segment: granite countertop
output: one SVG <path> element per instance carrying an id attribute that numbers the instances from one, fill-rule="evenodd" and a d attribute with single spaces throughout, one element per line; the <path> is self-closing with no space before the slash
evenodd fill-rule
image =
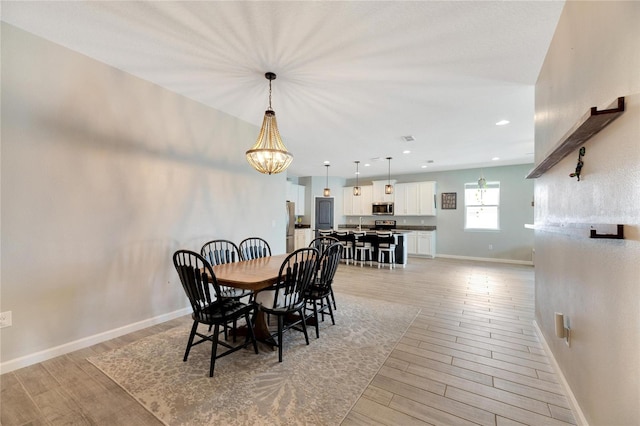
<path id="1" fill-rule="evenodd" d="M 404 225 L 400 228 L 395 229 L 392 231 L 399 233 L 406 233 L 416 231 L 435 231 L 437 226 L 419 225 Z M 347 229 L 349 230 L 358 228 L 358 225 L 346 224 L 341 224 L 343 225 L 338 225 L 338 229 Z M 361 230 L 374 230 L 375 227 L 372 225 L 363 225 Z"/>
<path id="2" fill-rule="evenodd" d="M 308 224 L 295 224 L 295 229 L 309 229 L 312 227 Z"/>

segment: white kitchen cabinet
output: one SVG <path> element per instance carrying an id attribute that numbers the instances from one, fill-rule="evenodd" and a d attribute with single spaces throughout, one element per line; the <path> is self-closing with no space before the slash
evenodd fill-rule
<path id="1" fill-rule="evenodd" d="M 294 234 L 294 242 L 295 250 L 302 248 L 308 247 L 312 239 L 311 237 L 312 233 L 311 229 L 307 228 L 302 229 L 295 229 Z"/>
<path id="2" fill-rule="evenodd" d="M 305 216 L 305 191 L 306 187 L 302 185 L 298 185 L 287 181 L 287 189 L 286 193 L 287 197 L 287 201 L 294 202 L 295 204 L 295 216 Z"/>
<path id="3" fill-rule="evenodd" d="M 396 192 L 395 199 L 395 216 L 432 216 L 436 215 L 435 201 L 436 187 L 436 182 L 431 181 L 419 182 L 403 183 L 395 185 Z"/>
<path id="4" fill-rule="evenodd" d="M 373 193 L 373 188 L 371 185 L 361 186 L 361 196 L 353 196 L 353 187 L 343 187 L 343 214 L 346 216 L 369 216 L 372 214 L 371 210 Z"/>
<path id="5" fill-rule="evenodd" d="M 361 186 L 361 196 L 353 196 L 353 214 L 360 216 L 367 216 L 372 214 L 373 192 L 373 187 L 369 185 L 367 186 Z"/>
<path id="6" fill-rule="evenodd" d="M 418 198 L 417 205 L 418 215 L 425 216 L 435 216 L 437 211 L 436 206 L 436 181 L 429 181 L 425 182 L 418 182 L 417 188 Z"/>
<path id="7" fill-rule="evenodd" d="M 409 255 L 434 258 L 436 254 L 436 235 L 435 231 L 415 231 L 407 234 L 406 240 L 407 252 Z"/>
<path id="8" fill-rule="evenodd" d="M 407 253 L 409 255 L 414 255 L 418 254 L 417 245 L 417 233 L 415 232 L 411 232 L 406 234 L 406 238 L 405 241 Z"/>
<path id="9" fill-rule="evenodd" d="M 343 215 L 348 216 L 353 215 L 353 199 L 352 201 L 353 193 L 353 187 L 343 187 Z"/>
<path id="10" fill-rule="evenodd" d="M 373 198 L 372 202 L 394 202 L 395 187 L 396 181 L 394 180 L 387 180 L 383 181 L 373 181 L 372 184 L 373 194 Z M 389 183 L 394 186 L 394 191 L 390 194 L 385 194 L 385 186 Z"/>
<path id="11" fill-rule="evenodd" d="M 302 185 L 297 185 L 297 199 L 295 207 L 295 212 L 296 216 L 304 216 L 305 214 L 305 193 L 306 187 Z"/>
<path id="12" fill-rule="evenodd" d="M 425 256 L 429 257 L 434 258 L 436 253 L 436 236 L 435 231 L 415 231 L 416 236 L 417 248 L 417 255 L 421 256 Z"/>

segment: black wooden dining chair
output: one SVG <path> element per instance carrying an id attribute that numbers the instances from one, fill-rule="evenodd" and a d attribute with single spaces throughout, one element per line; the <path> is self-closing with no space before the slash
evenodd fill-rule
<path id="1" fill-rule="evenodd" d="M 305 292 L 305 312 L 306 319 L 314 317 L 316 336 L 319 339 L 319 313 L 324 321 L 325 314 L 329 315 L 333 324 L 336 325 L 331 302 L 333 280 L 341 258 L 343 247 L 338 241 L 328 247 L 321 255 L 318 264 L 316 276 L 314 280 Z M 306 314 L 309 309 L 313 310 L 312 314 Z"/>
<path id="2" fill-rule="evenodd" d="M 201 255 L 207 259 L 212 266 L 229 263 L 233 263 L 241 260 L 238 247 L 233 242 L 228 240 L 219 239 L 206 242 L 201 249 Z M 244 297 L 248 297 L 248 303 L 252 303 L 253 299 L 253 292 L 249 290 L 245 290 L 227 286 L 219 285 L 223 297 L 239 300 Z M 237 328 L 235 322 L 232 328 L 233 332 L 234 342 L 237 334 L 236 332 Z M 225 327 L 225 338 L 227 338 L 227 331 L 228 327 Z"/>
<path id="3" fill-rule="evenodd" d="M 309 343 L 304 314 L 305 300 L 305 292 L 307 288 L 313 281 L 316 275 L 319 253 L 315 248 L 302 248 L 293 252 L 285 258 L 280 268 L 277 284 L 262 291 L 256 295 L 257 308 L 268 315 L 276 316 L 278 321 L 277 331 L 270 336 L 275 341 L 270 343 L 278 346 L 279 356 L 279 362 L 282 362 L 283 344 L 283 333 L 291 329 L 303 332 L 305 337 L 306 345 Z M 258 302 L 260 294 L 264 292 L 265 298 L 264 303 Z"/>
<path id="4" fill-rule="evenodd" d="M 200 254 L 207 259 L 212 266 L 229 263 L 233 263 L 241 260 L 239 249 L 233 242 L 227 240 L 219 239 L 207 242 L 202 246 Z M 231 287 L 220 286 L 223 296 L 223 297 L 234 298 L 238 299 L 247 296 L 251 296 L 252 292 L 249 290 L 244 290 Z"/>
<path id="5" fill-rule="evenodd" d="M 267 241 L 261 238 L 257 237 L 249 237 L 242 241 L 239 245 L 239 249 L 240 255 L 242 260 L 250 260 L 265 257 L 271 256 L 271 250 L 269 245 Z"/>
<path id="6" fill-rule="evenodd" d="M 208 261 L 198 253 L 188 250 L 179 250 L 174 253 L 173 262 L 184 290 L 191 304 L 193 323 L 183 360 L 186 363 L 191 348 L 201 343 L 208 341 L 212 342 L 212 347 L 209 376 L 213 376 L 216 359 L 230 354 L 253 344 L 255 354 L 259 353 L 251 319 L 251 315 L 254 311 L 254 306 L 237 300 L 224 297 L 218 284 L 212 268 Z M 226 327 L 244 317 L 249 331 L 243 344 L 233 346 L 225 341 L 219 339 L 220 331 L 220 326 Z M 198 331 L 199 323 L 215 327 L 212 334 L 206 334 Z M 221 354 L 217 353 L 218 345 L 226 347 L 228 349 Z M 197 335 L 200 339 L 193 342 Z"/>
<path id="7" fill-rule="evenodd" d="M 316 248 L 321 256 L 325 249 L 329 247 L 332 243 L 339 242 L 337 238 L 330 236 L 321 236 L 316 238 L 311 241 L 308 247 Z"/>
<path id="8" fill-rule="evenodd" d="M 321 236 L 312 240 L 309 246 L 318 249 L 320 255 L 322 255 L 327 248 L 331 245 L 337 242 L 341 243 L 339 239 L 335 237 L 329 236 Z M 333 302 L 334 308 L 337 309 L 336 303 L 335 301 L 335 297 L 332 289 L 330 296 Z"/>

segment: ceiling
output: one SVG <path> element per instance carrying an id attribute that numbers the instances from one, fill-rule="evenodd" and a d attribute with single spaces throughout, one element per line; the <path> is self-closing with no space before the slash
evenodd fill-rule
<path id="1" fill-rule="evenodd" d="M 564 3 L 560 1 L 377 1 L 222 2 L 138 1 L 112 2 L 14 2 L 2 0 L 2 20 L 37 35 L 251 123 L 260 126 L 268 101 L 268 82 L 263 75 L 268 71 L 278 74 L 273 84 L 272 104 L 285 145 L 295 158 L 287 173 L 292 176 L 325 176 L 324 161 L 330 161 L 329 175 L 354 178 L 355 160 L 360 160 L 360 177 L 387 176 L 389 162 L 392 175 L 503 165 L 534 163 L 534 86 Z M 248 149 L 256 140 L 236 141 Z M 495 126 L 499 120 L 510 120 L 510 125 Z M 404 142 L 402 136 L 413 136 L 414 142 Z"/>

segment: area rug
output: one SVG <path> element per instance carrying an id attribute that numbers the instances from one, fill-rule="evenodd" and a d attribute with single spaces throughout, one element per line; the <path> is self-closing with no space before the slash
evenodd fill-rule
<path id="1" fill-rule="evenodd" d="M 338 308 L 335 312 L 336 326 L 328 319 L 320 324 L 320 338 L 316 340 L 314 328 L 309 326 L 310 345 L 306 346 L 303 334 L 292 330 L 286 334 L 282 364 L 278 362 L 277 351 L 268 350 L 262 344 L 258 356 L 251 349 L 243 350 L 217 360 L 213 379 L 208 377 L 211 345 L 206 343 L 193 347 L 186 363 L 182 360 L 191 324 L 186 324 L 87 359 L 118 384 L 166 425 L 338 425 L 365 389 L 418 313 L 418 308 L 352 296 L 336 294 Z"/>

